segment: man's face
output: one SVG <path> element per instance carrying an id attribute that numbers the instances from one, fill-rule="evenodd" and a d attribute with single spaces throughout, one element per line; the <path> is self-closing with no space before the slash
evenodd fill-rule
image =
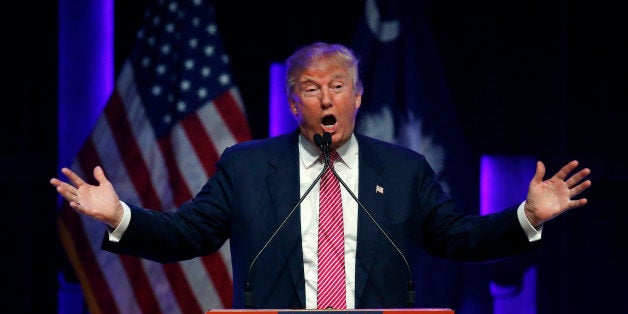
<path id="1" fill-rule="evenodd" d="M 297 120 L 301 133 L 312 143 L 314 134 L 328 132 L 332 134 L 332 149 L 336 149 L 348 141 L 354 129 L 358 109 L 361 103 L 361 94 L 356 94 L 348 69 L 339 65 L 331 60 L 325 59 L 319 61 L 316 65 L 305 70 L 298 79 L 292 95 L 289 100 L 291 111 Z"/>

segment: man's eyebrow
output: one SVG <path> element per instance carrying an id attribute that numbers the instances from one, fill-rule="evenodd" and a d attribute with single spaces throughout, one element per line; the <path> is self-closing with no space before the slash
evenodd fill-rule
<path id="1" fill-rule="evenodd" d="M 308 85 L 312 86 L 312 85 L 317 87 L 318 88 L 320 87 L 320 83 L 316 82 L 313 78 L 307 77 L 302 77 L 301 80 L 298 81 L 295 87 L 302 89 L 306 86 Z"/>
<path id="2" fill-rule="evenodd" d="M 341 78 L 345 78 L 348 76 L 344 73 L 338 73 L 334 74 L 331 78 L 333 80 Z"/>
<path id="3" fill-rule="evenodd" d="M 319 83 L 315 78 L 310 76 L 304 75 L 299 79 L 298 84 L 305 84 L 310 83 L 318 85 L 320 85 L 320 81 Z M 331 81 L 338 79 L 343 79 L 348 77 L 348 75 L 344 73 L 336 73 L 331 76 L 330 82 Z"/>
<path id="4" fill-rule="evenodd" d="M 300 84 L 305 83 L 310 83 L 308 82 L 316 83 L 315 79 L 309 76 L 302 76 L 299 81 Z"/>

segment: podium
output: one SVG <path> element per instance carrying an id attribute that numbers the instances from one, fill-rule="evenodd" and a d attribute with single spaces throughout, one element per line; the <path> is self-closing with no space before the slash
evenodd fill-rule
<path id="1" fill-rule="evenodd" d="M 297 310 L 249 310 L 245 309 L 227 310 L 222 309 L 218 310 L 209 310 L 204 314 L 304 314 L 308 313 L 317 314 L 454 314 L 454 310 L 450 309 L 430 308 L 423 309 L 365 309 L 343 310 L 317 310 L 313 309 L 303 310 L 305 309 Z"/>

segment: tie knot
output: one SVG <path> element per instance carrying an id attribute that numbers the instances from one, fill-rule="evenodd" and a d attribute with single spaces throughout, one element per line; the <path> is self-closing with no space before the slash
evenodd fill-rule
<path id="1" fill-rule="evenodd" d="M 339 157 L 339 155 L 336 150 L 332 150 L 329 152 L 330 162 L 333 163 L 334 163 L 337 158 Z"/>

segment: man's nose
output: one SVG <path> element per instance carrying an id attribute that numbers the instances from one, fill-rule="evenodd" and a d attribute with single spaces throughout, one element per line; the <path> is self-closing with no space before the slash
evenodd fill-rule
<path id="1" fill-rule="evenodd" d="M 333 102 L 331 97 L 331 93 L 329 89 L 327 88 L 322 88 L 321 91 L 321 105 L 324 107 L 329 107 L 333 105 Z"/>

